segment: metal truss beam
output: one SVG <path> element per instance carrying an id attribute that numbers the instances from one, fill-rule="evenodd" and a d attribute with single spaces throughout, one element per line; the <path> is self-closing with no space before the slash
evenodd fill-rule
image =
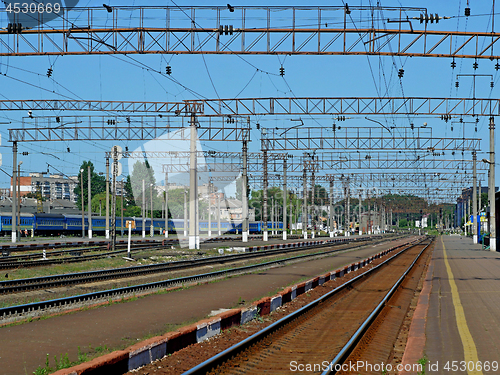
<path id="1" fill-rule="evenodd" d="M 500 99 L 444 98 L 416 97 L 389 97 L 385 98 L 371 97 L 352 97 L 348 98 L 332 97 L 295 97 L 293 98 L 252 98 L 230 99 L 216 99 L 185 101 L 192 104 L 201 103 L 205 116 L 218 116 L 223 115 L 240 116 L 257 115 L 261 116 L 268 115 L 288 115 L 292 116 L 311 115 L 363 115 L 367 116 L 380 115 L 415 115 L 438 116 L 444 115 L 461 116 L 491 116 L 500 114 Z"/>
<path id="2" fill-rule="evenodd" d="M 136 54 L 229 54 L 252 55 L 358 55 L 499 59 L 500 55 L 494 54 L 494 48 L 499 42 L 500 34 L 486 32 L 429 30 L 435 25 L 426 23 L 422 25 L 413 20 L 421 13 L 428 14 L 425 8 L 351 7 L 348 13 L 344 7 L 281 7 L 234 7 L 234 12 L 229 12 L 227 7 L 113 7 L 111 14 L 105 8 L 75 8 L 52 22 L 34 27 L 19 34 L 7 34 L 7 30 L 0 31 L 0 56 Z M 371 26 L 379 23 L 379 19 L 389 22 L 379 29 Z M 8 24 L 6 14 L 2 12 L 0 19 L 3 25 Z"/>
<path id="3" fill-rule="evenodd" d="M 170 132 L 175 132 L 171 137 L 185 139 L 189 139 L 190 133 L 190 118 L 180 117 L 173 121 L 169 118 L 165 118 L 157 116 L 137 117 L 129 118 L 129 121 L 121 121 L 114 117 L 85 117 L 78 116 L 74 117 L 34 117 L 23 123 L 23 127 L 19 129 L 9 129 L 9 142 L 55 141 L 71 141 L 84 140 L 88 141 L 111 140 L 145 140 L 154 139 Z M 199 139 L 211 141 L 241 141 L 248 130 L 246 123 L 238 123 L 226 124 L 223 119 L 216 119 L 208 118 L 198 121 L 197 134 Z"/>
<path id="4" fill-rule="evenodd" d="M 426 150 L 430 152 L 446 150 L 471 151 L 480 149 L 480 139 L 472 138 L 433 138 L 428 129 L 424 132 L 419 129 L 412 130 L 408 128 L 398 129 L 397 134 L 390 133 L 383 128 L 362 128 L 344 128 L 335 131 L 323 127 L 286 129 L 280 128 L 268 129 L 263 135 L 262 144 L 269 151 L 280 150 L 303 150 L 312 151 L 329 149 L 348 150 L 392 150 L 419 151 Z"/>
<path id="5" fill-rule="evenodd" d="M 322 152 L 317 154 L 315 160 L 316 170 L 382 169 L 442 170 L 472 170 L 472 160 L 464 159 L 440 159 L 428 152 L 413 153 L 383 152 L 374 152 L 364 155 L 357 152 Z M 172 163 L 180 163 L 190 156 L 188 151 L 123 151 L 122 158 L 165 159 Z M 282 171 L 283 163 L 277 161 L 287 157 L 288 161 L 288 172 L 302 172 L 305 161 L 310 161 L 307 157 L 301 156 L 297 157 L 284 153 L 268 153 L 268 161 L 271 162 L 270 169 L 277 171 Z M 232 163 L 238 166 L 242 167 L 241 152 L 202 151 L 198 151 L 196 156 L 205 158 L 207 163 L 211 164 L 220 163 Z M 250 163 L 248 167 L 251 172 L 259 172 L 262 168 L 262 153 L 248 152 L 248 158 Z M 488 170 L 488 165 L 480 163 L 475 167 L 479 170 Z M 105 158 L 111 158 L 113 153 L 106 151 Z"/>
<path id="6" fill-rule="evenodd" d="M 359 153 L 339 153 L 323 152 L 317 154 L 314 161 L 316 170 L 344 170 L 381 169 L 392 170 L 396 169 L 427 170 L 472 170 L 473 164 L 473 160 L 461 159 L 442 159 L 430 152 L 422 152 L 415 154 L 410 152 L 406 153 L 376 152 L 367 153 L 363 155 Z M 490 167 L 483 163 L 477 165 L 477 169 L 486 170 Z M 301 162 L 290 165 L 293 171 L 295 167 L 300 168 Z M 300 157 L 300 160 L 307 160 L 307 157 Z"/>
<path id="7" fill-rule="evenodd" d="M 166 115 L 189 115 L 194 113 L 198 116 L 234 116 L 271 115 L 297 116 L 306 115 L 362 115 L 366 116 L 383 115 L 398 115 L 433 116 L 449 115 L 458 117 L 467 116 L 485 116 L 500 115 L 500 99 L 476 98 L 389 97 L 385 98 L 371 97 L 310 97 L 278 98 L 247 98 L 192 100 L 187 100 L 178 103 L 170 102 L 113 101 L 79 100 L 0 100 L 0 110 L 66 111 L 125 112 L 125 116 L 140 113 L 152 113 Z"/>

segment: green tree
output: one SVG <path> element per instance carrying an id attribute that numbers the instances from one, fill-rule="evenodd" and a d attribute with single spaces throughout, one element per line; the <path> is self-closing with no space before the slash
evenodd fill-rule
<path id="1" fill-rule="evenodd" d="M 78 182 L 75 188 L 74 187 L 74 192 L 77 196 L 77 205 L 80 210 L 82 207 L 82 202 L 81 193 L 82 189 L 81 182 L 83 176 L 83 202 L 84 208 L 88 206 L 88 171 L 87 169 L 90 165 L 91 177 L 91 195 L 92 197 L 98 194 L 106 191 L 106 180 L 104 176 L 102 176 L 95 172 L 93 163 L 90 161 L 84 161 L 79 169 L 78 178 Z"/>
<path id="2" fill-rule="evenodd" d="M 133 199 L 136 206 L 142 207 L 143 203 L 143 199 L 147 207 L 150 207 L 151 201 L 150 203 L 151 190 L 155 187 L 156 183 L 153 170 L 150 166 L 147 160 L 144 162 L 138 161 L 134 164 L 132 174 L 125 185 L 126 195 L 130 195 Z M 154 208 L 157 208 L 155 198 L 157 196 L 156 191 L 153 191 L 153 200 Z M 145 197 L 143 197 L 143 180 L 144 182 L 144 187 Z M 126 187 L 128 183 L 130 187 Z"/>

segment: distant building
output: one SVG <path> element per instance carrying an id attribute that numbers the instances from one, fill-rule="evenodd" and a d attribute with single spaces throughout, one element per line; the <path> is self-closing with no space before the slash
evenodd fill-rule
<path id="1" fill-rule="evenodd" d="M 28 177 L 21 176 L 18 180 L 20 184 L 20 195 L 25 196 L 30 193 L 35 194 L 39 186 L 40 186 L 42 197 L 49 200 L 61 199 L 68 200 L 76 203 L 77 197 L 74 190 L 78 182 L 78 176 L 73 176 L 68 178 L 61 175 L 51 175 L 47 177 L 40 173 L 30 173 Z M 12 196 L 12 179 L 11 177 L 10 196 Z"/>

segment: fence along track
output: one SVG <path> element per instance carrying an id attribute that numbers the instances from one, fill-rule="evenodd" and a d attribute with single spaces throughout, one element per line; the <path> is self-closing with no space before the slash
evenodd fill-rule
<path id="1" fill-rule="evenodd" d="M 290 363 L 295 360 L 297 364 L 318 364 L 318 373 L 324 371 L 320 364 L 328 364 L 337 353 L 337 360 L 341 361 L 350 349 L 346 344 L 353 344 L 364 330 L 363 325 L 368 326 L 384 301 L 403 279 L 403 275 L 409 271 L 420 254 L 426 249 L 430 242 L 427 238 L 419 243 L 406 248 L 383 263 L 360 275 L 315 301 L 276 322 L 263 330 L 188 371 L 184 374 L 226 373 L 247 374 L 278 373 L 290 372 Z"/>

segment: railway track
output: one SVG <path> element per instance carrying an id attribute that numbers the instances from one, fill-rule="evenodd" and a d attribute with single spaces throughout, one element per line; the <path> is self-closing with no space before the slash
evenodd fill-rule
<path id="1" fill-rule="evenodd" d="M 46 252 L 44 256 L 52 258 L 48 259 L 43 258 L 44 254 L 40 252 L 13 256 L 7 255 L 0 257 L 0 270 L 5 270 L 17 268 L 27 268 L 69 263 L 75 263 L 79 262 L 99 259 L 111 256 L 119 255 L 127 252 L 127 244 L 117 244 L 117 248 L 122 250 L 109 251 L 109 242 L 108 244 L 94 247 L 76 247 L 71 249 Z M 184 243 L 184 240 L 171 239 L 163 241 L 150 241 L 140 242 L 136 244 L 132 244 L 131 251 L 134 252 L 161 247 L 167 247 Z M 241 237 L 222 237 L 210 238 L 204 242 L 210 243 L 241 240 Z M 98 254 L 82 255 L 87 252 L 101 252 Z M 53 258 L 58 256 L 63 256 L 63 258 Z"/>
<path id="2" fill-rule="evenodd" d="M 9 294 L 33 290 L 96 282 L 113 279 L 142 276 L 152 274 L 169 272 L 199 267 L 208 265 L 229 263 L 243 260 L 266 257 L 306 250 L 313 248 L 317 248 L 337 246 L 342 247 L 334 251 L 343 250 L 345 246 L 367 242 L 374 244 L 384 241 L 386 239 L 363 237 L 365 238 L 343 239 L 339 239 L 334 242 L 324 241 L 324 244 L 266 250 L 257 252 L 227 255 L 210 257 L 191 260 L 184 260 L 147 265 L 117 268 L 94 271 L 82 272 L 47 276 L 23 279 L 0 281 L 0 295 Z"/>
<path id="3" fill-rule="evenodd" d="M 320 258 L 336 252 L 347 250 L 347 249 L 339 248 L 323 252 L 303 255 L 247 266 L 222 270 L 208 273 L 170 279 L 162 281 L 132 286 L 101 291 L 92 293 L 26 304 L 0 308 L 0 324 L 7 324 L 22 319 L 60 312 L 66 309 L 71 309 L 94 304 L 104 301 L 110 301 L 146 293 L 150 293 L 160 290 L 202 282 L 253 272 L 302 261 L 304 260 Z M 367 241 L 360 241 L 363 239 L 358 239 L 355 243 L 356 247 L 348 249 L 353 250 L 358 247 L 365 245 Z M 262 256 L 260 253 L 240 254 L 243 255 L 253 255 Z M 370 241 L 369 246 L 375 243 Z M 323 246 L 332 246 L 331 243 Z M 295 251 L 304 249 L 295 248 Z M 284 249 L 276 249 L 281 252 Z"/>
<path id="4" fill-rule="evenodd" d="M 367 271 L 318 299 L 235 345 L 186 372 L 185 375 L 204 374 L 242 374 L 287 373 L 291 371 L 326 374 L 341 372 L 350 373 L 350 367 L 341 367 L 389 299 L 411 270 L 419 258 L 432 242 L 433 238 L 426 238 L 419 243 L 409 246 L 379 265 Z M 366 373 L 365 369 L 354 369 L 353 374 Z"/>

